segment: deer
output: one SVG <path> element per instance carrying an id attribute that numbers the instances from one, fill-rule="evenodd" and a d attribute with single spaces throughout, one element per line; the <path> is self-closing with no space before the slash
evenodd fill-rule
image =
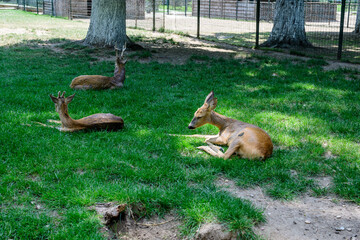
<path id="1" fill-rule="evenodd" d="M 119 49 L 115 48 L 116 56 L 114 75 L 113 77 L 110 77 L 98 75 L 82 75 L 74 78 L 71 83 L 70 87 L 77 90 L 80 89 L 85 90 L 92 89 L 96 90 L 107 89 L 114 89 L 123 87 L 125 79 L 125 65 L 128 59 L 124 59 L 123 55 L 126 49 L 126 43 L 122 49 L 120 57 L 119 54 Z"/>
<path id="2" fill-rule="evenodd" d="M 201 146 L 197 148 L 206 152 L 213 156 L 221 158 L 225 160 L 229 159 L 234 154 L 242 158 L 264 160 L 270 157 L 273 151 L 273 144 L 269 135 L 264 130 L 257 126 L 224 116 L 214 111 L 217 105 L 217 98 L 214 97 L 214 92 L 212 91 L 207 96 L 204 103 L 194 114 L 193 118 L 188 126 L 189 129 L 195 129 L 206 124 L 210 124 L 216 126 L 219 130 L 218 135 L 211 136 L 205 134 L 207 146 Z M 229 147 L 224 154 L 222 148 L 216 145 L 226 145 Z M 201 137 L 201 135 L 189 135 L 196 137 Z"/>
<path id="3" fill-rule="evenodd" d="M 101 113 L 95 114 L 76 120 L 72 119 L 69 115 L 68 110 L 68 104 L 74 99 L 75 93 L 71 96 L 65 97 L 65 92 L 61 93 L 59 90 L 57 98 L 51 94 L 50 95 L 51 100 L 55 103 L 55 109 L 59 114 L 61 122 L 61 127 L 57 129 L 63 132 L 73 132 L 83 130 L 106 130 L 110 131 L 122 129 L 124 126 L 124 122 L 122 118 L 109 113 Z M 52 122 L 57 122 L 56 120 Z"/>

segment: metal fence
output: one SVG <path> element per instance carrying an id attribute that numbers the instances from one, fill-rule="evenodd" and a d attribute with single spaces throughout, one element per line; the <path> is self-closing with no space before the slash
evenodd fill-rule
<path id="1" fill-rule="evenodd" d="M 127 27 L 141 28 L 149 30 L 166 31 L 217 41 L 248 47 L 255 47 L 256 43 L 256 23 L 257 0 L 199 0 L 145 0 L 145 11 L 141 19 L 127 19 Z M 302 55 L 321 57 L 328 59 L 335 59 L 338 57 L 341 13 L 341 1 L 335 0 L 329 1 L 311 0 L 305 0 L 305 28 L 308 39 L 315 48 L 311 49 L 293 49 L 291 53 Z M 342 60 L 353 62 L 360 63 L 360 34 L 354 34 L 357 9 L 359 0 L 346 0 L 346 6 L 344 12 L 343 41 L 341 48 L 341 56 Z M 260 1 L 259 30 L 259 44 L 263 43 L 270 35 L 273 25 L 273 19 L 275 11 L 275 1 Z M 198 4 L 201 8 L 198 12 Z"/>
<path id="2" fill-rule="evenodd" d="M 2 7 L 2 9 L 21 9 L 25 11 L 35 12 L 38 14 L 43 13 L 44 5 L 43 0 L 0 0 L 0 4 Z"/>
<path id="3" fill-rule="evenodd" d="M 138 28 L 163 32 L 171 32 L 248 47 L 256 47 L 256 38 L 261 45 L 269 36 L 272 29 L 275 10 L 275 0 L 145 0 L 127 0 L 127 27 Z M 354 33 L 357 10 L 360 0 L 346 0 L 343 12 L 341 10 L 341 0 L 305 0 L 305 28 L 308 39 L 315 48 L 309 49 L 294 49 L 290 51 L 295 54 L 305 55 L 335 59 L 341 57 L 342 60 L 360 63 L 360 34 Z M 16 0 L 17 4 L 31 7 L 42 6 L 45 14 L 74 18 L 89 18 L 91 14 L 91 0 Z M 257 4 L 260 4 L 259 20 L 257 23 Z M 342 13 L 344 17 L 343 27 L 340 26 Z M 341 28 L 343 32 L 343 38 L 340 38 Z"/>

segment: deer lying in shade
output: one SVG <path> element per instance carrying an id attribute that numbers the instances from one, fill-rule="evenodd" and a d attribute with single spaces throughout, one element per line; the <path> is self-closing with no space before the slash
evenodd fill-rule
<path id="1" fill-rule="evenodd" d="M 104 89 L 112 89 L 119 88 L 123 87 L 125 79 L 125 65 L 128 60 L 124 60 L 123 54 L 126 49 L 126 45 L 124 45 L 120 57 L 118 53 L 119 49 L 115 49 L 116 53 L 116 60 L 115 65 L 114 76 L 110 77 L 98 75 L 82 75 L 75 78 L 71 81 L 70 87 L 74 89 L 80 89 L 84 90 L 91 89 L 99 90 Z"/>
<path id="2" fill-rule="evenodd" d="M 87 117 L 82 118 L 78 120 L 75 120 L 70 117 L 68 111 L 68 105 L 74 98 L 75 94 L 65 98 L 65 92 L 60 96 L 61 92 L 58 92 L 58 98 L 50 94 L 50 98 L 55 104 L 55 109 L 59 114 L 61 122 L 61 128 L 59 128 L 60 131 L 71 132 L 82 130 L 118 130 L 124 128 L 124 122 L 122 118 L 109 113 L 100 113 L 91 115 Z"/>
<path id="3" fill-rule="evenodd" d="M 220 131 L 218 135 L 209 137 L 205 141 L 209 146 L 201 146 L 197 149 L 201 149 L 214 156 L 226 159 L 230 158 L 234 154 L 235 154 L 243 158 L 264 160 L 272 156 L 273 146 L 270 136 L 263 130 L 257 126 L 229 118 L 219 114 L 214 111 L 217 105 L 217 98 L 214 97 L 214 93 L 212 91 L 206 98 L 204 104 L 195 112 L 194 117 L 188 127 L 190 129 L 194 129 L 208 123 L 218 127 Z M 227 150 L 224 154 L 221 147 L 215 145 L 213 144 L 222 145 L 229 145 Z"/>

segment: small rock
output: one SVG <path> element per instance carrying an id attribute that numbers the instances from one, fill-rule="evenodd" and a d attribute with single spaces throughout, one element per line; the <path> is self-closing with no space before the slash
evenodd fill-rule
<path id="1" fill-rule="evenodd" d="M 293 224 L 297 224 L 297 222 L 295 221 L 293 221 Z"/>
<path id="2" fill-rule="evenodd" d="M 262 227 L 261 230 L 264 230 L 266 228 Z"/>
<path id="3" fill-rule="evenodd" d="M 335 234 L 339 234 L 341 232 L 337 231 L 336 230 Z"/>
<path id="4" fill-rule="evenodd" d="M 226 228 L 219 224 L 213 223 L 205 223 L 207 224 L 203 224 L 198 230 L 196 234 L 194 239 L 196 240 L 200 240 L 215 239 L 229 240 L 233 239 L 234 235 L 234 233 L 233 232 L 229 232 Z"/>
<path id="5" fill-rule="evenodd" d="M 41 207 L 38 203 L 35 208 L 38 210 L 42 208 Z"/>
<path id="6" fill-rule="evenodd" d="M 338 219 L 340 219 L 342 217 L 338 215 L 338 216 L 335 217 Z"/>
<path id="7" fill-rule="evenodd" d="M 305 220 L 306 225 L 307 224 L 311 224 L 311 221 L 309 220 Z"/>
<path id="8" fill-rule="evenodd" d="M 342 227 L 338 227 L 334 229 L 337 231 L 344 231 L 345 229 L 345 228 L 341 226 Z"/>
<path id="9" fill-rule="evenodd" d="M 252 194 L 249 196 L 253 198 L 255 196 Z"/>
<path id="10" fill-rule="evenodd" d="M 346 228 L 347 231 L 351 232 L 353 230 L 350 228 Z"/>

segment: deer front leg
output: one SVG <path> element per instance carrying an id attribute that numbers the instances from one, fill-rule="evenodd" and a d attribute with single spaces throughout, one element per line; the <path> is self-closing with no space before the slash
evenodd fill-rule
<path id="1" fill-rule="evenodd" d="M 213 136 L 215 137 L 210 137 L 205 140 L 205 143 L 209 144 L 210 143 L 220 145 L 226 145 L 227 143 L 226 139 L 225 139 L 221 136 Z"/>
<path id="2" fill-rule="evenodd" d="M 235 152 L 240 146 L 240 142 L 236 142 L 231 144 L 225 153 L 224 153 L 220 150 L 223 148 L 214 145 L 210 143 L 208 143 L 208 146 L 201 146 L 197 148 L 205 151 L 211 155 L 217 157 L 223 158 L 225 160 L 229 159 Z"/>
<path id="3" fill-rule="evenodd" d="M 196 148 L 204 151 L 208 153 L 213 156 L 217 157 L 222 158 L 224 157 L 224 153 L 223 153 L 220 151 L 219 150 L 217 151 L 209 146 L 201 146 Z"/>
<path id="4" fill-rule="evenodd" d="M 74 132 L 82 129 L 67 128 L 65 127 L 57 127 L 58 130 L 62 132 Z"/>
<path id="5" fill-rule="evenodd" d="M 48 120 L 47 121 L 47 122 L 52 123 L 61 124 L 61 121 L 57 120 L 50 119 Z"/>

